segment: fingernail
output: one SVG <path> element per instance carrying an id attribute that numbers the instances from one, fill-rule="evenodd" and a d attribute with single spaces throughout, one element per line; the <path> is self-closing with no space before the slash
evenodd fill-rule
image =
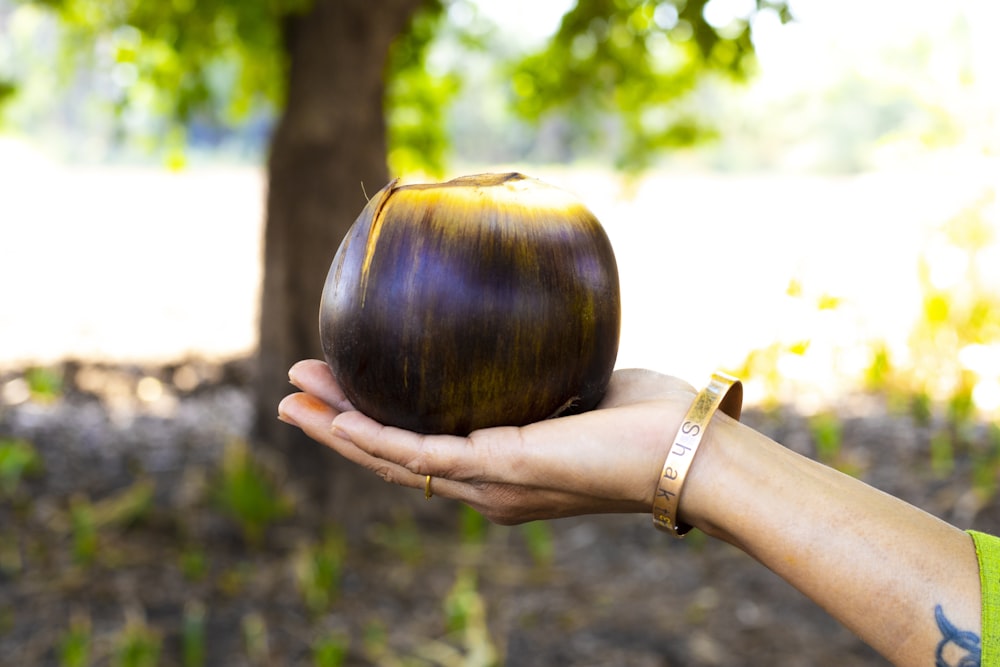
<path id="1" fill-rule="evenodd" d="M 278 411 L 277 418 L 281 421 L 290 425 L 298 427 L 298 423 L 291 417 L 289 416 L 284 408 L 286 401 L 289 397 L 285 397 L 278 405 Z"/>
<path id="2" fill-rule="evenodd" d="M 339 426 L 334 423 L 331 428 L 332 435 L 337 438 L 344 440 L 348 442 L 352 442 L 352 439 L 349 433 Z"/>

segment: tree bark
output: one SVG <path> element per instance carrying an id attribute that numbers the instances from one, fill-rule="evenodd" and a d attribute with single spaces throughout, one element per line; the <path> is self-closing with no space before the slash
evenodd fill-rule
<path id="1" fill-rule="evenodd" d="M 286 36 L 290 67 L 287 106 L 272 139 L 268 164 L 269 178 L 264 246 L 264 275 L 260 309 L 256 434 L 261 444 L 279 451 L 299 487 L 311 501 L 334 511 L 332 519 L 364 521 L 364 513 L 399 498 L 384 482 L 336 456 L 276 419 L 277 403 L 292 390 L 287 381 L 287 369 L 302 358 L 322 358 L 318 329 L 318 309 L 325 277 L 339 243 L 366 203 L 365 192 L 374 193 L 388 181 L 386 135 L 383 99 L 386 62 L 391 43 L 405 28 L 424 0 L 316 0 L 308 13 L 288 18 Z M 382 503 L 357 502 L 375 495 Z"/>

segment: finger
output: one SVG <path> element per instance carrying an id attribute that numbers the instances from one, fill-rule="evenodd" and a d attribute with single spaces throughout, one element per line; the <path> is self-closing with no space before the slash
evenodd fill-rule
<path id="1" fill-rule="evenodd" d="M 467 438 L 437 435 L 423 435 L 379 424 L 357 412 L 344 413 L 335 419 L 334 425 L 345 433 L 363 450 L 377 458 L 391 461 L 416 474 L 438 476 L 474 484 L 504 484 L 522 487 L 561 489 L 578 494 L 593 494 L 609 500 L 635 501 L 646 498 L 650 491 L 647 477 L 655 477 L 656 472 L 644 473 L 662 464 L 661 443 L 665 408 L 652 403 L 640 406 L 596 411 L 540 422 L 524 427 L 499 427 L 476 431 Z"/>
<path id="2" fill-rule="evenodd" d="M 304 392 L 287 395 L 278 405 L 278 415 L 281 420 L 298 427 L 311 437 L 319 440 L 325 433 L 329 433 L 330 422 L 340 413 L 329 405 L 315 396 Z"/>
<path id="3" fill-rule="evenodd" d="M 485 489 L 495 486 L 482 467 L 470 463 L 475 457 L 469 439 L 447 435 L 426 435 L 390 426 L 383 425 L 357 411 L 339 414 L 334 420 L 332 429 L 342 437 L 349 438 L 359 449 L 376 459 L 391 462 L 408 471 L 423 486 L 427 475 L 433 476 L 432 487 L 435 494 L 460 500 L 468 503 L 480 496 Z M 476 474 L 470 474 L 469 470 L 474 470 Z"/>
<path id="4" fill-rule="evenodd" d="M 533 453 L 534 460 L 525 455 L 525 447 L 522 441 L 522 427 L 496 427 L 477 431 L 467 437 L 447 435 L 427 435 L 381 424 L 355 411 L 339 415 L 334 421 L 334 427 L 372 456 L 394 462 L 419 475 L 429 475 L 482 485 L 493 483 L 529 486 L 538 481 L 530 472 L 541 456 L 540 452 Z M 531 460 L 531 466 L 520 465 Z"/>
<path id="5" fill-rule="evenodd" d="M 296 363 L 289 371 L 289 380 L 293 385 L 325 402 L 339 412 L 355 410 L 325 362 L 318 360 L 305 360 Z"/>
<path id="6" fill-rule="evenodd" d="M 476 432 L 468 438 L 442 435 L 424 435 L 381 424 L 354 410 L 334 418 L 334 432 L 350 438 L 359 448 L 377 461 L 390 461 L 410 473 L 415 486 L 420 487 L 431 474 L 433 494 L 460 500 L 477 509 L 493 522 L 505 524 L 599 512 L 624 512 L 645 511 L 649 489 L 624 491 L 621 482 L 625 477 L 609 464 L 618 449 L 602 443 L 601 449 L 607 457 L 595 459 L 586 452 L 573 461 L 543 450 L 553 444 L 549 435 L 533 427 L 548 427 L 563 420 L 552 420 L 525 428 L 503 427 Z M 527 456 L 514 453 L 524 431 L 537 430 L 522 442 L 529 447 L 538 447 Z M 600 482 L 602 475 L 610 475 L 622 488 L 609 492 Z M 621 427 L 614 427 L 614 436 L 621 437 Z M 593 430 L 591 424 L 584 424 L 584 430 Z M 583 464 L 583 472 L 574 463 Z M 533 443 L 535 434 L 541 441 Z"/>
<path id="7" fill-rule="evenodd" d="M 404 467 L 416 475 L 461 478 L 448 466 L 448 462 L 460 456 L 462 448 L 467 446 L 467 440 L 461 437 L 444 435 L 425 435 L 402 429 L 381 424 L 357 411 L 340 414 L 333 422 L 333 429 L 349 439 L 370 455 L 393 462 Z"/>
<path id="8" fill-rule="evenodd" d="M 374 457 L 391 461 L 418 475 L 429 475 L 478 484 L 505 483 L 527 486 L 535 482 L 528 466 L 519 465 L 529 459 L 523 455 L 522 429 L 514 427 L 496 427 L 475 432 L 468 437 L 445 435 L 427 435 L 381 424 L 354 410 L 336 417 L 333 426 L 366 452 Z M 536 465 L 540 453 L 536 453 L 532 466 Z"/>
<path id="9" fill-rule="evenodd" d="M 328 405 L 311 394 L 297 393 L 285 397 L 279 405 L 279 418 L 298 427 L 313 440 L 332 449 L 345 458 L 374 472 L 387 481 L 399 483 L 410 486 L 416 486 L 417 478 L 400 466 L 371 456 L 356 446 L 348 439 L 340 437 L 330 427 L 332 421 L 339 413 Z"/>

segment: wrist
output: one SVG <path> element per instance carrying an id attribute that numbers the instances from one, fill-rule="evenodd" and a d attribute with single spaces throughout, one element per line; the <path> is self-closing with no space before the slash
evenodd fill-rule
<path id="1" fill-rule="evenodd" d="M 728 517 L 727 500 L 740 485 L 737 473 L 747 462 L 741 462 L 739 458 L 750 456 L 751 452 L 747 449 L 748 443 L 740 436 L 750 428 L 724 414 L 716 414 L 713 418 L 689 472 L 684 491 L 679 503 L 679 512 L 683 521 L 697 528 L 709 536 L 732 542 L 727 527 L 730 523 Z"/>
<path id="2" fill-rule="evenodd" d="M 737 379 L 716 372 L 706 387 L 698 393 L 670 443 L 658 480 L 652 506 L 652 515 L 654 527 L 682 538 L 694 526 L 681 517 L 680 500 L 690 472 L 716 412 L 720 410 L 735 420 L 739 419 L 742 407 L 742 385 Z"/>

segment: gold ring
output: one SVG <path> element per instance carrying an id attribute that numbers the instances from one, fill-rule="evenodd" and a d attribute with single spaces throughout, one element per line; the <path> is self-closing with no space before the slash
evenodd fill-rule
<path id="1" fill-rule="evenodd" d="M 433 494 L 431 486 L 432 480 L 432 476 L 427 474 L 425 481 L 424 491 L 424 495 L 426 500 L 430 500 L 432 498 Z"/>

